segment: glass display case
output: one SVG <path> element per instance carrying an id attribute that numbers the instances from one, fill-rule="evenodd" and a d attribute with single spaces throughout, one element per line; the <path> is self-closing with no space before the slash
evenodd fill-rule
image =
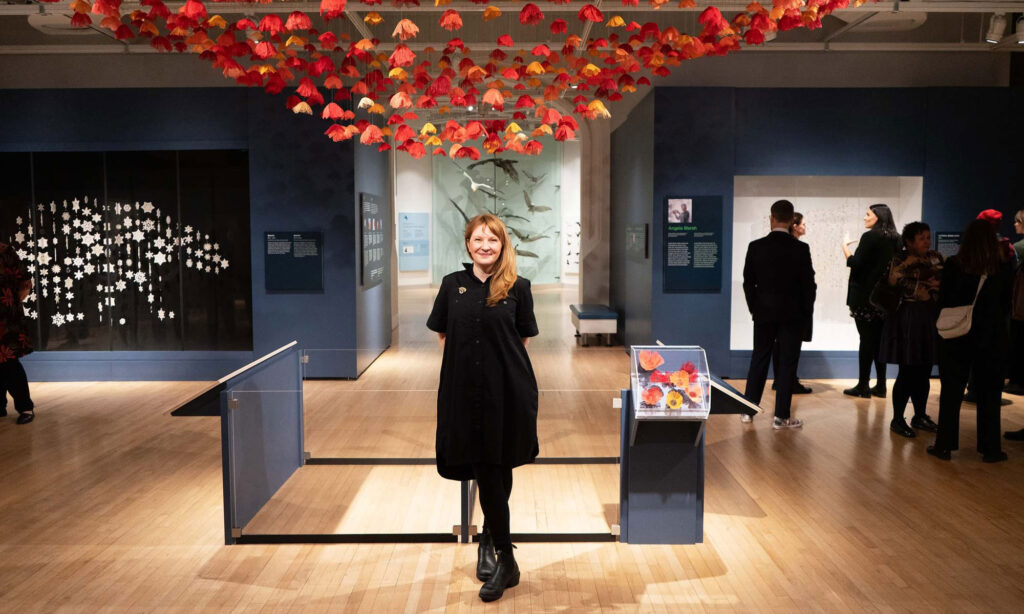
<path id="1" fill-rule="evenodd" d="M 705 351 L 700 346 L 631 346 L 631 384 L 633 399 L 634 415 L 636 420 L 687 420 L 702 421 L 708 418 L 711 402 L 711 381 Z"/>

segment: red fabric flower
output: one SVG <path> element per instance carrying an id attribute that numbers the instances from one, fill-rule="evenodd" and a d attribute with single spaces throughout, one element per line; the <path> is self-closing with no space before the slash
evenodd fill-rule
<path id="1" fill-rule="evenodd" d="M 563 34 L 567 32 L 567 22 L 563 19 L 556 19 L 550 23 L 550 30 L 552 34 Z"/>
<path id="2" fill-rule="evenodd" d="M 412 65 L 416 57 L 409 47 L 403 44 L 398 44 L 389 59 L 389 63 L 392 68 Z"/>
<path id="3" fill-rule="evenodd" d="M 342 16 L 346 6 L 346 0 L 321 0 L 320 7 L 320 14 L 329 19 Z"/>
<path id="4" fill-rule="evenodd" d="M 310 18 L 304 13 L 300 11 L 294 11 L 289 16 L 285 24 L 285 28 L 290 31 L 311 29 L 312 25 Z"/>
<path id="5" fill-rule="evenodd" d="M 581 21 L 590 21 L 598 23 L 602 23 L 604 20 L 603 14 L 598 8 L 591 4 L 588 4 L 582 7 L 578 13 L 578 19 Z"/>
<path id="6" fill-rule="evenodd" d="M 273 56 L 278 52 L 270 41 L 261 41 L 256 44 L 252 54 L 264 60 Z"/>
<path id="7" fill-rule="evenodd" d="M 200 0 L 187 0 L 185 4 L 179 9 L 178 13 L 196 21 L 203 19 L 207 16 L 207 9 Z"/>
<path id="8" fill-rule="evenodd" d="M 520 22 L 524 25 L 535 25 L 543 20 L 544 16 L 540 9 L 533 3 L 528 3 L 520 10 Z"/>
<path id="9" fill-rule="evenodd" d="M 276 35 L 280 33 L 284 30 L 284 24 L 282 20 L 279 16 L 270 13 L 262 18 L 259 24 L 259 31 L 267 32 L 272 35 Z"/>
<path id="10" fill-rule="evenodd" d="M 405 146 L 405 150 L 409 155 L 415 159 L 420 159 L 424 157 L 426 153 L 425 146 L 421 143 L 414 141 L 415 142 L 409 143 Z"/>

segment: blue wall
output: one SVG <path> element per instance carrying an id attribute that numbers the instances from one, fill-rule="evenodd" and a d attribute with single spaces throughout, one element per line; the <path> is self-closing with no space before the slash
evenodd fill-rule
<path id="1" fill-rule="evenodd" d="M 734 175 L 916 175 L 924 177 L 923 218 L 937 230 L 960 230 L 981 208 L 997 208 L 1005 213 L 1003 233 L 1012 233 L 1011 214 L 1021 206 L 1022 189 L 1013 181 L 1024 155 L 1011 146 L 1022 136 L 1021 122 L 1013 112 L 1023 93 L 1016 88 L 820 89 L 655 88 L 652 127 L 654 138 L 654 194 L 648 203 L 627 203 L 633 216 L 645 215 L 653 217 L 651 335 L 642 342 L 691 343 L 705 346 L 713 372 L 740 378 L 745 375 L 750 353 L 730 351 L 732 197 Z M 669 294 L 662 292 L 662 216 L 657 214 L 668 195 L 723 195 L 725 206 L 721 294 Z M 850 377 L 856 375 L 855 347 L 849 352 L 807 352 L 801 363 L 801 375 L 808 377 Z M 612 165 L 630 167 L 641 163 L 613 137 Z M 626 331 L 632 318 L 642 321 L 647 314 L 626 312 Z M 623 240 L 613 233 L 613 242 Z"/>
<path id="2" fill-rule="evenodd" d="M 632 164 L 615 164 L 611 165 L 610 190 L 611 214 L 610 225 L 612 236 L 610 248 L 610 301 L 612 309 L 619 313 L 619 329 L 626 346 L 649 343 L 651 332 L 651 308 L 652 274 L 651 261 L 627 257 L 624 243 L 625 227 L 652 223 L 652 210 L 646 204 L 652 201 L 654 158 L 654 136 L 653 132 L 654 94 L 648 94 L 632 111 L 628 119 L 611 136 L 611 149 L 622 159 L 632 160 Z M 652 244 L 648 236 L 648 248 Z"/>
<path id="3" fill-rule="evenodd" d="M 240 148 L 249 150 L 253 315 L 253 352 L 38 352 L 24 359 L 31 380 L 212 380 L 295 338 L 301 347 L 341 349 L 332 365 L 317 375 L 333 377 L 356 377 L 361 370 L 356 363 L 358 279 L 355 272 L 358 200 L 354 178 L 357 171 L 370 177 L 387 177 L 387 155 L 377 154 L 357 160 L 353 143 L 336 144 L 323 136 L 324 122 L 305 116 L 295 116 L 284 109 L 284 97 L 267 96 L 262 90 L 227 89 L 79 90 L 0 91 L 0 108 L 18 112 L 0 114 L 0 151 L 85 151 Z M 324 294 L 267 294 L 264 289 L 263 232 L 282 230 L 321 230 L 324 234 Z M 390 308 L 384 291 L 365 302 L 364 309 L 385 310 L 389 316 L 368 321 L 377 337 L 390 339 Z M 373 184 L 385 202 L 390 202 L 390 182 Z"/>
<path id="4" fill-rule="evenodd" d="M 391 319 L 391 289 L 386 278 L 384 283 L 368 289 L 357 287 L 355 300 L 356 316 L 353 323 L 356 327 L 356 360 L 358 372 L 362 372 L 389 346 L 392 332 Z M 390 229 L 394 227 L 390 208 L 386 207 L 391 191 L 391 176 L 389 162 L 389 154 L 378 152 L 376 148 L 359 145 L 355 149 L 355 198 L 358 206 L 360 194 L 364 193 L 376 195 L 380 203 L 385 206 L 383 213 L 385 233 L 384 246 L 394 245 Z M 355 244 L 359 246 L 361 229 L 357 214 L 355 224 Z M 386 275 L 396 274 L 395 269 L 390 269 Z M 356 285 L 359 276 L 356 271 Z"/>

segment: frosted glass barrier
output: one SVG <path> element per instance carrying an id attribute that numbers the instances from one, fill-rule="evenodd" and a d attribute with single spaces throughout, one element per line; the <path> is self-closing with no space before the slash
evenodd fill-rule
<path id="1" fill-rule="evenodd" d="M 543 151 L 537 156 L 524 156 L 507 153 L 490 156 L 485 154 L 477 161 L 439 157 L 434 158 L 433 173 L 432 263 L 433 283 L 439 283 L 446 274 L 462 269 L 462 263 L 470 261 L 464 246 L 464 228 L 469 219 L 482 213 L 492 213 L 501 218 L 509 229 L 517 257 L 518 273 L 536 284 L 555 283 L 560 280 L 562 259 L 561 220 L 561 143 L 545 138 Z"/>
<path id="2" fill-rule="evenodd" d="M 433 467 L 437 418 L 437 394 L 442 356 L 435 340 L 420 347 L 403 349 L 404 357 L 385 352 L 358 380 L 311 377 L 307 373 L 321 371 L 354 359 L 355 350 L 304 350 L 303 404 L 306 449 L 314 459 L 421 459 Z M 561 350 L 536 348 L 531 344 L 529 351 L 540 385 L 538 407 L 538 433 L 541 457 L 613 457 L 618 455 L 618 411 L 611 402 L 628 383 L 628 374 L 624 372 L 613 381 L 606 378 L 593 381 L 582 374 L 576 384 L 563 388 L 552 388 L 544 384 L 544 373 L 573 371 L 573 362 Z M 598 352 L 622 352 L 621 348 L 593 348 Z M 383 378 L 375 374 L 377 369 L 395 376 Z"/>
<path id="3" fill-rule="evenodd" d="M 768 220 L 771 204 L 780 199 L 789 199 L 805 217 L 808 233 L 801 239 L 809 244 L 817 282 L 817 299 L 815 304 L 813 341 L 802 346 L 806 350 L 835 350 L 856 351 L 859 340 L 855 325 L 846 306 L 846 296 L 849 273 L 841 247 L 843 239 L 855 240 L 865 231 L 863 220 L 867 207 L 876 203 L 885 203 L 892 209 L 898 231 L 908 222 L 921 220 L 923 179 L 918 177 L 758 176 L 735 176 L 734 182 L 733 254 L 732 265 L 731 350 L 751 350 L 753 346 L 753 324 L 743 294 L 743 269 L 748 243 L 768 233 L 770 229 Z"/>
<path id="4" fill-rule="evenodd" d="M 704 349 L 697 346 L 631 346 L 631 385 L 637 419 L 659 419 L 706 420 L 710 411 L 710 376 Z"/>
<path id="5" fill-rule="evenodd" d="M 225 422 L 227 467 L 225 472 L 231 528 L 243 529 L 303 463 L 301 390 L 290 390 L 235 390 L 222 392 L 222 415 Z"/>

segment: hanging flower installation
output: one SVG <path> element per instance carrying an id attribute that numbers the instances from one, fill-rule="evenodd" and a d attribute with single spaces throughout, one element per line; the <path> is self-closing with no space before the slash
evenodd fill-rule
<path id="1" fill-rule="evenodd" d="M 293 113 L 316 114 L 333 122 L 324 133 L 335 142 L 351 139 L 386 150 L 394 147 L 418 158 L 428 154 L 478 159 L 480 150 L 465 143 L 482 139 L 485 152 L 539 153 L 543 146 L 535 138 L 546 135 L 562 141 L 574 138 L 580 121 L 611 117 L 603 101 L 614 101 L 651 83 L 651 77 L 665 77 L 685 60 L 722 55 L 765 42 L 767 33 L 798 28 L 820 28 L 822 18 L 833 11 L 878 0 L 770 0 L 767 7 L 755 1 L 727 19 L 717 7 L 707 6 L 697 18 L 702 31 L 688 35 L 653 22 L 639 23 L 605 13 L 592 3 L 583 3 L 575 16 L 586 39 L 574 33 L 567 19 L 549 17 L 532 1 L 517 10 L 521 25 L 538 29 L 538 40 L 558 36 L 556 45 L 548 42 L 517 50 L 511 33 L 498 36 L 482 65 L 458 35 L 468 17 L 453 9 L 443 10 L 438 25 L 453 36 L 443 48 L 414 51 L 412 45 L 421 29 L 408 17 L 396 21 L 390 43 L 370 37 L 357 40 L 316 29 L 310 16 L 280 1 L 282 15 L 268 14 L 257 21 L 247 16 L 232 23 L 208 12 L 219 0 L 188 0 L 174 12 L 161 0 L 141 0 L 142 8 L 122 15 L 120 0 L 74 0 L 72 24 L 77 27 L 98 26 L 112 31 L 119 41 L 144 36 L 157 51 L 194 52 L 230 79 L 277 94 L 294 87 L 285 104 Z M 429 123 L 416 132 L 407 123 L 419 119 L 416 110 L 433 109 L 441 115 L 478 105 L 493 112 L 495 119 L 446 122 L 441 130 Z M 345 16 L 346 0 L 320 0 L 320 16 L 327 21 Z M 504 12 L 488 0 L 471 0 L 487 7 L 470 15 L 481 22 L 497 20 Z M 570 99 L 573 115 L 564 115 L 552 107 L 553 101 Z M 361 18 L 364 23 L 377 26 L 387 20 L 374 10 Z M 532 121 L 538 126 L 528 134 L 516 122 Z M 396 6 L 419 5 L 419 0 L 392 0 Z M 656 10 L 671 0 L 646 0 Z M 620 0 L 626 11 L 640 0 Z M 680 0 L 679 7 L 695 7 L 695 0 Z M 368 118 L 356 119 L 355 109 L 366 110 Z M 363 5 L 380 5 L 383 0 L 359 0 Z M 435 6 L 449 5 L 451 0 L 435 0 Z M 556 4 L 569 4 L 573 0 L 549 0 Z"/>

